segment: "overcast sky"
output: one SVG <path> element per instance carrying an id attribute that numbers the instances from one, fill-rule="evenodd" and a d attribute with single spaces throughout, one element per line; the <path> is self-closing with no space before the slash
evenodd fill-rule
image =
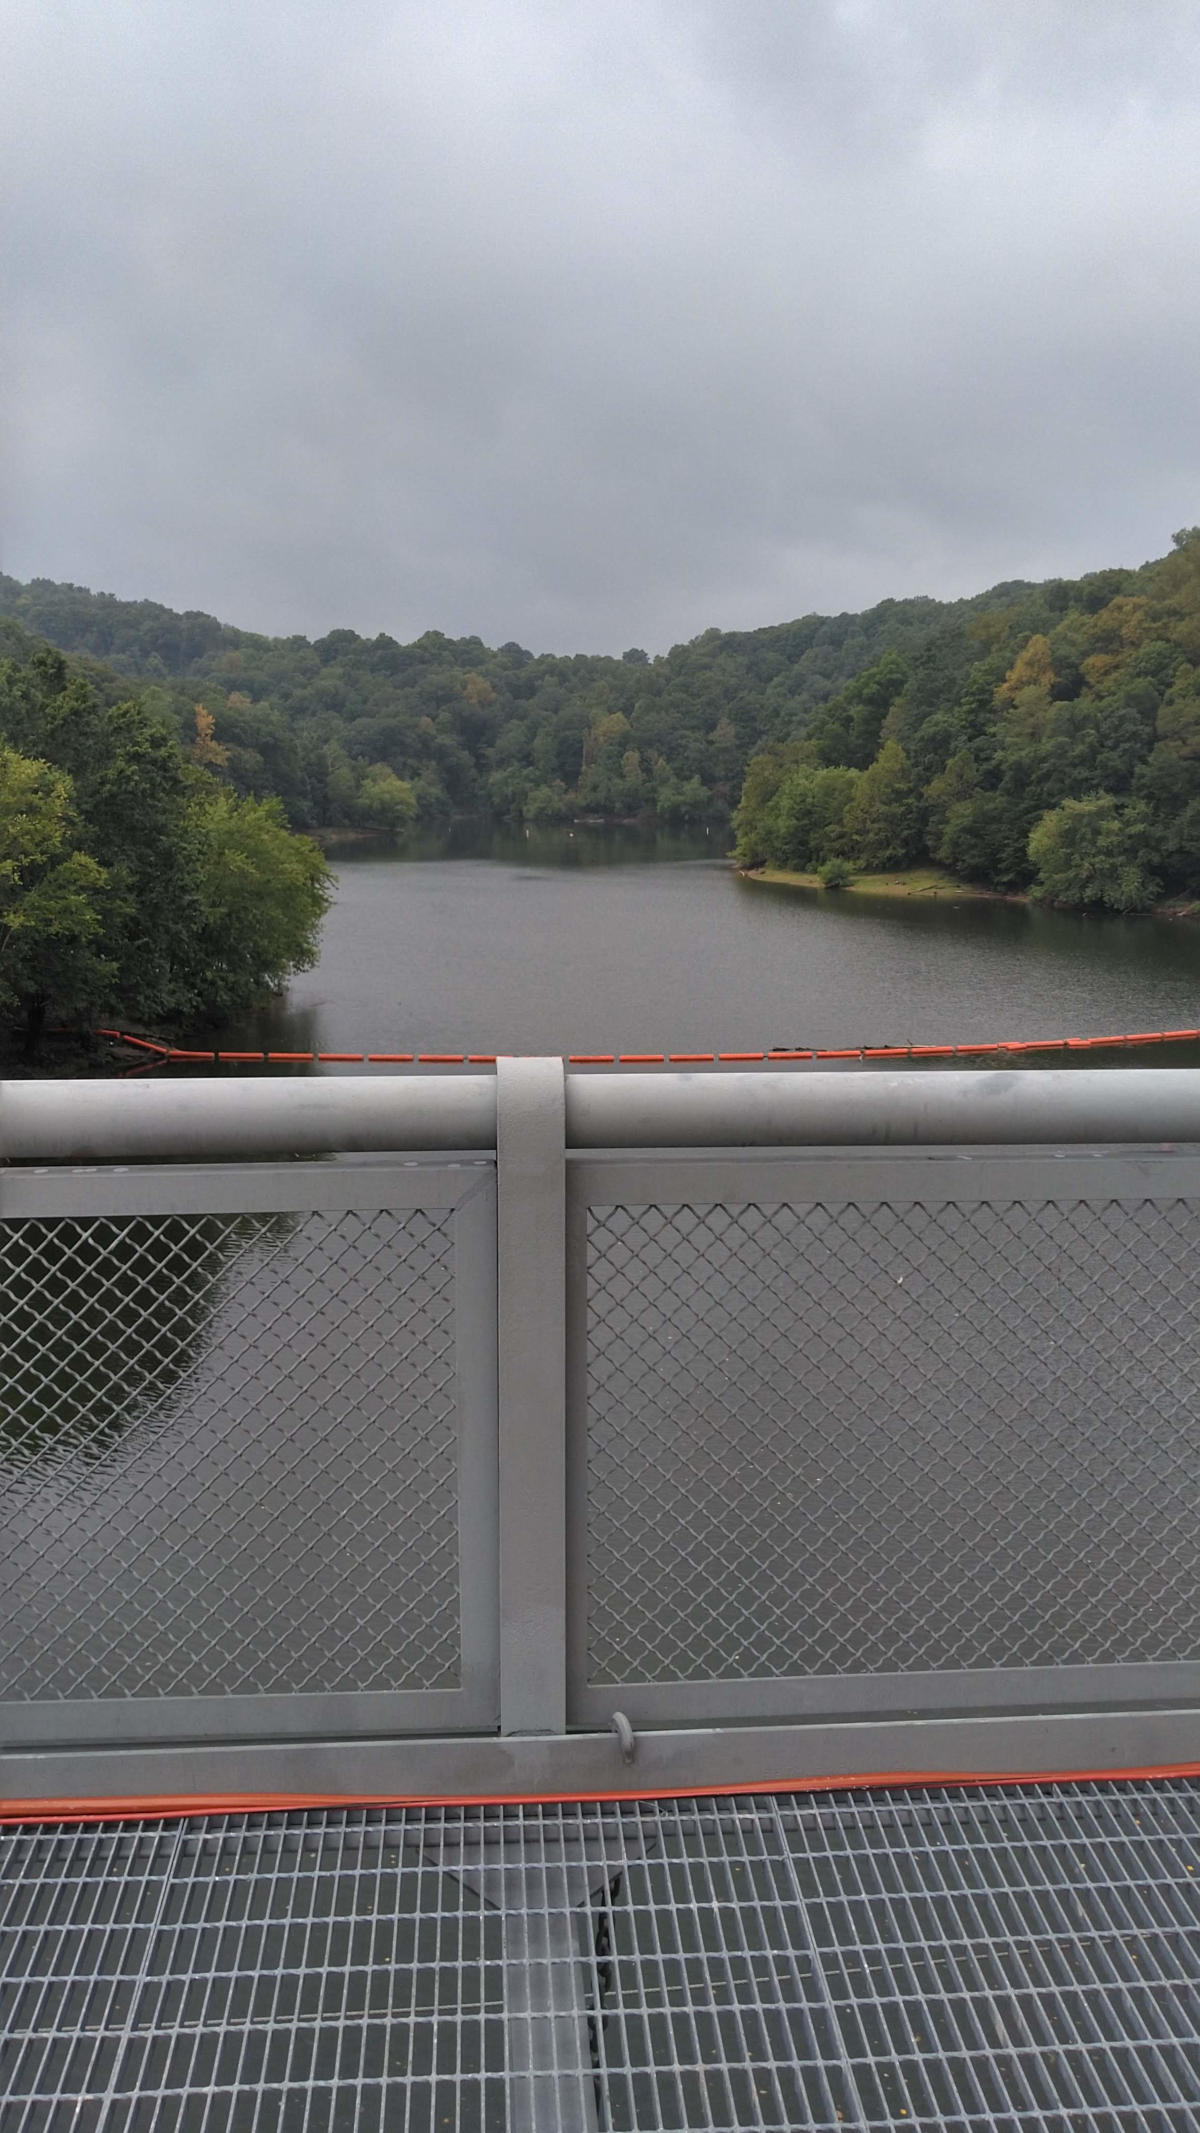
<path id="1" fill-rule="evenodd" d="M 998 581 L 1143 561 L 1200 516 L 1200 4 L 1182 0 L 7 0 L 1 93 L 9 224 L 4 249 L 4 491 L 0 568 L 210 611 L 248 628 L 315 635 L 338 624 L 408 638 L 430 627 L 547 650 L 662 649 L 709 626 L 747 627 L 922 591 L 948 597 Z"/>

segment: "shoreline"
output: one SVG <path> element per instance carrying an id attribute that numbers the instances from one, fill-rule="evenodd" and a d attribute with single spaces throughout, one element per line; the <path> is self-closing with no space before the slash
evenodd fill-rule
<path id="1" fill-rule="evenodd" d="M 1006 902 L 1028 902 L 1024 894 L 1009 894 L 964 882 L 937 867 L 929 866 L 857 874 L 849 883 L 837 890 L 825 888 L 818 874 L 766 867 L 744 868 L 735 866 L 734 871 L 743 879 L 822 893 L 830 897 L 863 894 L 896 899 L 914 897 L 952 901 L 982 900 Z"/>
<path id="2" fill-rule="evenodd" d="M 987 901 L 1030 906 L 1035 902 L 1026 891 L 1004 892 L 960 880 L 939 867 L 929 866 L 859 874 L 841 889 L 826 889 L 817 874 L 765 867 L 745 868 L 731 862 L 735 874 L 742 880 L 762 882 L 837 897 L 859 894 L 894 900 L 913 898 L 950 902 Z M 1176 896 L 1138 910 L 1120 913 L 1106 910 L 1084 911 L 1081 906 L 1045 904 L 1043 908 L 1106 918 L 1151 918 L 1175 922 L 1200 920 L 1200 899 Z"/>

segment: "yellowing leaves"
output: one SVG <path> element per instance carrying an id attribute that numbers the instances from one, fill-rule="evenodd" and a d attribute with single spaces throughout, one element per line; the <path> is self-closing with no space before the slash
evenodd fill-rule
<path id="1" fill-rule="evenodd" d="M 203 704 L 196 704 L 195 709 L 196 738 L 192 745 L 191 753 L 195 761 L 213 769 L 223 766 L 228 762 L 228 750 L 215 739 L 215 722 L 213 714 Z"/>
<path id="2" fill-rule="evenodd" d="M 1150 630 L 1149 603 L 1146 598 L 1121 595 L 1115 598 L 1090 618 L 1087 627 L 1088 638 L 1102 651 L 1132 650 L 1144 641 Z"/>
<path id="3" fill-rule="evenodd" d="M 998 707 L 1015 701 L 1022 692 L 1031 686 L 1049 691 L 1055 679 L 1050 646 L 1046 635 L 1034 634 L 1017 657 L 1005 678 L 996 689 L 996 698 Z"/>

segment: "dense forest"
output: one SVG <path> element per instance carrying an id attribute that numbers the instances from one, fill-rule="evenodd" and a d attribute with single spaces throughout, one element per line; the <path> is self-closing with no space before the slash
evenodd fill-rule
<path id="1" fill-rule="evenodd" d="M 1037 587 L 1016 605 L 988 606 L 957 630 L 933 631 L 915 656 L 889 653 L 868 665 L 787 738 L 766 744 L 750 760 L 735 821 L 737 855 L 744 865 L 818 871 L 828 886 L 844 885 L 856 869 L 878 870 L 931 858 L 965 879 L 1077 907 L 1144 908 L 1163 893 L 1192 896 L 1200 892 L 1200 528 L 1176 534 L 1171 554 L 1136 571 L 1105 571 L 1078 582 Z"/>
<path id="2" fill-rule="evenodd" d="M 62 654 L 0 623 L 0 1038 L 34 1055 L 51 1020 L 81 1032 L 111 1012 L 150 1028 L 222 1019 L 315 958 L 320 922 L 329 898 L 329 872 L 315 843 L 291 832 L 278 799 L 240 796 L 194 756 L 154 707 L 125 696 L 111 675 L 103 687 L 70 669 Z"/>
<path id="3" fill-rule="evenodd" d="M 70 672 L 109 706 L 134 689 L 142 714 L 173 737 L 180 759 L 234 799 L 279 805 L 292 828 L 383 827 L 479 812 L 530 822 L 584 817 L 734 820 L 738 859 L 844 879 L 847 873 L 931 859 L 968 879 L 1073 904 L 1137 908 L 1164 894 L 1200 893 L 1200 529 L 1187 530 L 1165 556 L 1135 569 L 1103 569 L 1078 580 L 1006 583 L 967 601 L 889 600 L 860 615 L 814 616 L 748 633 L 710 631 L 662 656 L 559 656 L 428 633 L 410 645 L 339 629 L 317 640 L 255 636 L 211 618 L 53 583 L 0 577 L 0 617 L 69 654 Z"/>
<path id="4" fill-rule="evenodd" d="M 992 611 L 1016 616 L 1037 589 L 1015 584 L 954 605 L 927 599 L 887 601 L 863 615 L 817 616 L 744 634 L 712 630 L 654 660 L 636 648 L 619 657 L 534 655 L 512 642 L 491 650 L 477 638 L 452 640 L 432 631 L 409 645 L 339 629 L 315 641 L 254 636 L 199 613 L 185 614 L 37 579 L 27 586 L 0 575 L 0 612 L 85 663 L 101 662 L 100 687 L 131 685 L 237 793 L 280 798 L 294 827 L 401 826 L 414 815 L 426 821 L 479 811 L 526 822 L 653 813 L 666 822 L 727 818 L 737 801 L 748 757 L 765 741 L 788 740 L 836 692 L 886 652 L 914 660 L 939 636 L 967 648 L 964 672 L 978 653 L 965 634 L 972 620 Z"/>

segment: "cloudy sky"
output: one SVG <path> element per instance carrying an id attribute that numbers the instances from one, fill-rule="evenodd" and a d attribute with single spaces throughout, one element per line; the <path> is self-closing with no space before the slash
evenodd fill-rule
<path id="1" fill-rule="evenodd" d="M 408 638 L 429 627 L 555 649 L 662 649 L 711 625 L 746 627 L 918 591 L 953 596 L 1001 580 L 1141 561 L 1200 516 L 1200 5 L 1183 0 L 7 0 L 4 40 L 3 497 L 0 568 L 211 611 L 251 629 L 318 634 L 338 624 Z"/>

